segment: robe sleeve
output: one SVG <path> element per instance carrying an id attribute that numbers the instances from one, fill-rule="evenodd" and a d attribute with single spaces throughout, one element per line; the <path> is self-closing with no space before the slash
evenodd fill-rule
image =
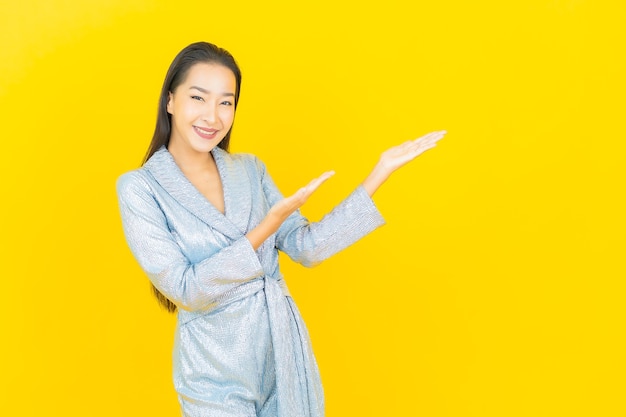
<path id="1" fill-rule="evenodd" d="M 200 262 L 192 263 L 187 259 L 174 239 L 168 227 L 166 217 L 156 201 L 146 180 L 138 172 L 134 171 L 123 175 L 117 180 L 117 192 L 125 236 L 131 250 L 138 262 L 156 288 L 178 307 L 189 311 L 210 308 L 220 297 L 241 284 L 261 276 L 264 272 L 257 255 L 247 238 L 243 236 Z"/>
<path id="2" fill-rule="evenodd" d="M 359 186 L 344 200 L 318 222 L 310 222 L 302 216 L 299 210 L 293 213 L 282 225 L 279 229 L 276 236 L 276 247 L 287 254 L 291 259 L 308 267 L 316 265 L 336 253 L 346 248 L 377 228 L 386 223 L 371 198 L 363 187 Z M 261 175 L 264 193 L 270 207 L 283 198 L 281 194 L 261 161 L 257 159 L 257 167 Z"/>

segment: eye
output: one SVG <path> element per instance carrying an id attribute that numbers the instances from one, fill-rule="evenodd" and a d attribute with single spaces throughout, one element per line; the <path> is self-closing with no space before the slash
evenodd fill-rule
<path id="1" fill-rule="evenodd" d="M 224 101 L 219 104 L 221 104 L 227 106 L 231 106 L 234 104 L 230 101 Z"/>
<path id="2" fill-rule="evenodd" d="M 205 100 L 201 97 L 196 95 L 190 97 L 194 100 L 203 101 Z"/>

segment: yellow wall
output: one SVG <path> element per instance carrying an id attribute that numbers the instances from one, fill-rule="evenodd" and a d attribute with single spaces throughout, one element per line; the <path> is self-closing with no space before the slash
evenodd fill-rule
<path id="1" fill-rule="evenodd" d="M 0 7 L 0 74 L 2 202 L 2 266 L 0 415 L 27 416 L 175 416 L 179 412 L 170 377 L 173 318 L 160 310 L 150 295 L 148 283 L 128 251 L 122 235 L 114 188 L 116 176 L 139 165 L 151 136 L 160 86 L 170 60 L 184 46 L 196 40 L 210 40 L 232 51 L 244 69 L 244 86 L 233 138 L 233 150 L 256 153 L 264 160 L 281 188 L 288 193 L 328 168 L 337 174 L 303 210 L 315 220 L 357 184 L 386 147 L 439 128 L 450 132 L 440 146 L 400 173 L 376 197 L 389 225 L 316 269 L 306 270 L 283 259 L 283 269 L 310 329 L 326 387 L 328 416 L 625 416 L 624 393 L 625 355 L 625 158 L 624 97 L 626 4 L 622 0 L 426 1 L 340 2 L 267 2 L 108 0 L 87 2 L 64 0 L 3 1 Z"/>

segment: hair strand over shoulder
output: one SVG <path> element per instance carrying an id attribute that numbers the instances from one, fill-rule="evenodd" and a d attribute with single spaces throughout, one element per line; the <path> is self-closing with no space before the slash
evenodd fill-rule
<path id="1" fill-rule="evenodd" d="M 233 56 L 226 50 L 208 42 L 198 42 L 189 45 L 179 52 L 172 62 L 167 72 L 161 91 L 158 104 L 157 121 L 151 142 L 143 160 L 144 164 L 156 152 L 164 146 L 168 147 L 171 134 L 171 116 L 167 111 L 167 105 L 170 93 L 174 92 L 180 84 L 184 82 L 191 67 L 198 63 L 218 64 L 230 69 L 234 74 L 236 81 L 236 89 L 234 102 L 235 110 L 239 100 L 241 81 L 241 71 Z M 176 305 L 152 285 L 153 292 L 160 304 L 169 312 L 175 312 L 177 309 Z M 232 127 L 218 146 L 228 152 Z"/>

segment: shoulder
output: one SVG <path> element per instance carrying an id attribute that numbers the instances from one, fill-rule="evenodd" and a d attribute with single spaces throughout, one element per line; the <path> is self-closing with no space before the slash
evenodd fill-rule
<path id="1" fill-rule="evenodd" d="M 238 160 L 241 164 L 257 169 L 264 166 L 263 162 L 255 155 L 248 153 L 239 153 L 232 156 Z"/>
<path id="2" fill-rule="evenodd" d="M 132 195 L 149 193 L 151 188 L 149 174 L 145 168 L 141 168 L 127 172 L 118 177 L 116 184 L 117 195 L 121 198 L 125 196 Z"/>

